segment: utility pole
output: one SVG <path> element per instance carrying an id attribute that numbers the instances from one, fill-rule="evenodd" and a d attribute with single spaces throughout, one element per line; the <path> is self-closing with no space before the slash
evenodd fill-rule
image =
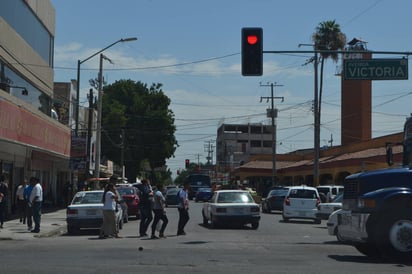
<path id="1" fill-rule="evenodd" d="M 212 145 L 212 142 L 214 141 L 206 141 L 207 144 L 204 145 L 204 151 L 208 153 L 206 158 L 207 160 L 207 165 L 213 165 L 213 153 L 214 145 Z"/>
<path id="2" fill-rule="evenodd" d="M 86 166 L 87 176 L 89 176 L 90 167 L 91 161 L 91 139 L 92 135 L 93 119 L 93 101 L 94 97 L 93 94 L 93 90 L 92 87 L 89 91 L 88 99 L 89 99 L 88 119 L 87 136 L 87 145 Z"/>
<path id="3" fill-rule="evenodd" d="M 313 184 L 315 187 L 319 185 L 319 168 L 320 146 L 320 115 L 319 108 L 320 102 L 319 104 L 318 85 L 318 66 L 319 62 L 318 57 L 318 53 L 322 51 L 314 50 L 314 57 L 307 61 L 306 65 L 307 64 L 313 61 L 314 67 L 314 101 L 313 105 L 314 117 L 314 169 Z M 305 46 L 310 46 L 314 47 L 314 44 L 299 44 L 298 47 Z"/>
<path id="4" fill-rule="evenodd" d="M 319 185 L 319 168 L 320 146 L 320 117 L 319 110 L 318 81 L 318 64 L 319 62 L 318 57 L 318 53 L 319 52 L 315 51 L 314 60 L 314 182 L 313 182 L 315 187 Z"/>
<path id="5" fill-rule="evenodd" d="M 271 96 L 269 97 L 261 97 L 260 100 L 261 103 L 264 98 L 268 101 L 271 100 L 271 109 L 267 109 L 267 117 L 271 117 L 272 133 L 272 185 L 273 187 L 276 183 L 276 126 L 275 119 L 277 116 L 277 109 L 274 108 L 274 99 L 280 99 L 284 102 L 284 97 L 274 97 L 274 87 L 280 87 L 284 85 L 279 85 L 274 82 L 270 82 L 272 83 L 263 84 L 259 83 L 261 87 L 271 87 Z"/>
<path id="6" fill-rule="evenodd" d="M 122 178 L 125 178 L 125 173 L 124 162 L 124 158 L 125 142 L 125 131 L 123 127 L 121 130 L 121 164 L 120 164 L 122 171 Z"/>

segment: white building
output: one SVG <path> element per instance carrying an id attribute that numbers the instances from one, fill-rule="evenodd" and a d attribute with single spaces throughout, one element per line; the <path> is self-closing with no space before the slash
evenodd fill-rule
<path id="1" fill-rule="evenodd" d="M 255 155 L 272 154 L 272 127 L 270 126 L 259 123 L 257 124 L 222 124 L 217 131 L 216 154 L 216 164 L 221 168 L 223 167 L 232 169 L 244 163 L 248 162 L 250 156 Z"/>

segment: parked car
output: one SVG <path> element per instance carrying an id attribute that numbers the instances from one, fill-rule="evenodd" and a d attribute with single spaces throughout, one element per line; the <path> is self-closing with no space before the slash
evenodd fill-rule
<path id="1" fill-rule="evenodd" d="M 332 236 L 336 236 L 337 240 L 342 243 L 346 242 L 345 241 L 343 237 L 340 234 L 338 226 L 338 221 L 340 217 L 340 215 L 344 214 L 346 211 L 342 209 L 339 209 L 331 213 L 330 215 L 327 222 L 327 224 L 328 234 Z"/>
<path id="2" fill-rule="evenodd" d="M 316 217 L 317 205 L 321 202 L 319 194 L 316 188 L 312 187 L 304 186 L 296 186 L 294 187 L 290 187 L 284 201 L 282 216 L 284 221 L 286 222 L 290 219 L 309 219 L 313 220 L 317 224 L 321 224 L 321 219 Z"/>
<path id="3" fill-rule="evenodd" d="M 339 193 L 343 192 L 344 188 L 344 186 L 336 185 L 322 185 L 317 187 L 318 193 L 325 197 L 325 200 L 322 200 L 322 202 L 331 202 Z"/>
<path id="4" fill-rule="evenodd" d="M 220 191 L 215 191 L 212 197 L 209 201 L 204 203 L 202 210 L 203 224 L 206 225 L 210 222 L 211 227 L 214 228 L 221 224 L 231 224 L 240 225 L 251 224 L 253 229 L 258 229 L 260 218 L 260 212 L 259 205 L 255 203 L 251 195 L 248 191 L 238 190 L 218 190 Z"/>
<path id="5" fill-rule="evenodd" d="M 177 195 L 181 188 L 171 188 L 167 190 L 165 197 L 166 202 L 165 203 L 166 207 L 174 205 L 173 206 L 179 205 L 177 204 L 179 203 Z"/>
<path id="6" fill-rule="evenodd" d="M 103 222 L 103 214 L 102 210 L 103 206 L 102 200 L 104 191 L 102 190 L 94 190 L 92 191 L 81 191 L 76 193 L 66 211 L 67 230 L 69 234 L 74 234 L 78 232 L 82 229 L 100 229 Z M 119 229 L 123 229 L 123 212 L 121 206 L 118 206 L 116 212 L 116 221 Z"/>
<path id="7" fill-rule="evenodd" d="M 213 193 L 211 188 L 199 188 L 196 193 L 195 196 L 195 202 L 201 201 L 205 202 L 209 200 L 212 197 Z"/>
<path id="8" fill-rule="evenodd" d="M 121 186 L 117 186 L 117 190 L 123 201 L 126 203 L 127 207 L 127 216 L 135 216 L 138 220 L 140 217 L 140 212 L 138 207 L 139 205 L 139 199 L 138 190 L 134 187 L 130 185 L 119 185 Z"/>
<path id="9" fill-rule="evenodd" d="M 316 217 L 320 219 L 327 220 L 332 212 L 342 208 L 343 192 L 342 192 L 336 196 L 331 203 L 322 203 L 318 204 L 317 208 L 318 210 L 316 214 Z"/>
<path id="10" fill-rule="evenodd" d="M 262 206 L 262 212 L 266 213 L 270 213 L 273 210 L 278 210 L 282 211 L 283 209 L 283 205 L 285 197 L 286 196 L 288 192 L 288 188 L 278 188 L 273 190 L 272 190 L 268 193 L 267 197 L 263 199 L 261 204 Z"/>

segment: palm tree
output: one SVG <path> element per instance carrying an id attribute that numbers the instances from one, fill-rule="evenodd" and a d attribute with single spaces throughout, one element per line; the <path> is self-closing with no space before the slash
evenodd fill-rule
<path id="1" fill-rule="evenodd" d="M 339 54 L 335 51 L 344 49 L 346 42 L 346 36 L 341 32 L 339 24 L 334 21 L 326 21 L 319 23 L 314 34 L 311 36 L 314 43 L 314 49 L 320 51 L 321 71 L 320 77 L 319 94 L 315 89 L 314 108 L 315 126 L 314 130 L 315 134 L 315 139 L 314 149 L 315 153 L 314 160 L 314 184 L 319 185 L 319 165 L 320 135 L 321 107 L 323 84 L 323 72 L 325 59 L 330 58 L 337 63 Z M 317 65 L 319 60 L 317 60 L 317 53 L 315 53 L 315 77 L 317 77 Z M 317 84 L 314 86 L 317 88 Z"/>
<path id="2" fill-rule="evenodd" d="M 320 123 L 321 109 L 322 96 L 323 84 L 323 77 L 324 63 L 326 59 L 331 58 L 334 62 L 338 62 L 338 53 L 332 51 L 343 50 L 346 43 L 346 35 L 341 32 L 340 25 L 333 20 L 321 22 L 316 28 L 316 32 L 312 35 L 312 39 L 314 43 L 315 50 L 321 50 L 329 52 L 320 52 L 320 60 L 321 64 L 320 75 L 318 110 L 317 109 L 319 123 Z"/>

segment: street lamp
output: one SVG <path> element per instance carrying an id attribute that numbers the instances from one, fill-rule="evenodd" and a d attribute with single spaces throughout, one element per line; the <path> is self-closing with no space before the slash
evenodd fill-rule
<path id="1" fill-rule="evenodd" d="M 120 39 L 104 48 L 85 59 L 81 61 L 82 60 L 78 60 L 77 68 L 77 72 L 76 93 L 76 102 L 75 123 L 75 135 L 78 136 L 79 118 L 79 111 L 80 105 L 79 107 L 80 85 L 80 65 L 85 62 L 102 52 L 118 43 L 123 42 L 125 42 L 134 41 L 138 39 L 135 37 L 132 37 L 128 38 L 124 38 Z"/>

